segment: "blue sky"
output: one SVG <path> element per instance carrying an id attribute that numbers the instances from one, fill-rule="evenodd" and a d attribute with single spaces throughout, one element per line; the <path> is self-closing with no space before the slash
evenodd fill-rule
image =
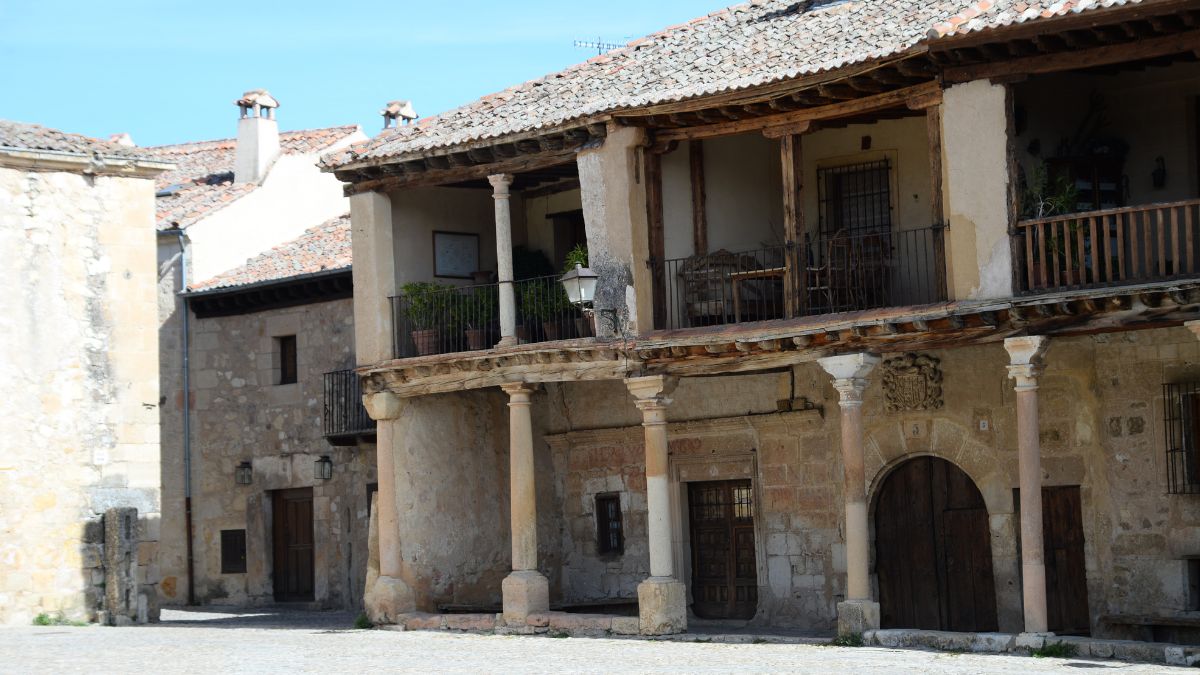
<path id="1" fill-rule="evenodd" d="M 282 130 L 359 123 L 372 136 L 382 126 L 378 112 L 387 100 L 411 98 L 419 114 L 427 116 L 591 57 L 596 52 L 573 47 L 575 38 L 622 42 L 725 6 L 737 0 L 618 0 L 505 2 L 477 0 L 454 2 L 394 0 L 291 1 L 269 0 L 216 1 L 136 0 L 95 1 L 0 0 L 0 118 L 31 122 L 98 137 L 128 131 L 140 146 L 233 136 L 237 113 L 233 102 L 244 90 L 265 87 L 282 102 L 278 115 Z"/>

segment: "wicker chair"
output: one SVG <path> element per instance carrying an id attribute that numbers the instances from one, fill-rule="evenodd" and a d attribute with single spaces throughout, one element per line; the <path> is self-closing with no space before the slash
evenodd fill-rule
<path id="1" fill-rule="evenodd" d="M 735 254 L 725 250 L 719 250 L 713 253 L 689 258 L 681 267 L 679 273 L 682 283 L 685 315 L 689 326 L 701 326 L 726 324 L 734 321 L 732 286 L 729 279 L 732 273 L 760 268 L 760 263 L 751 255 Z"/>

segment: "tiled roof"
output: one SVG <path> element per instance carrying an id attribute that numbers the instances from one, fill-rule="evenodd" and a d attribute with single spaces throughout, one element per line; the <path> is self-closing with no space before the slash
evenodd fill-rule
<path id="1" fill-rule="evenodd" d="M 360 162 L 414 156 L 436 149 L 555 127 L 598 114 L 713 95 L 821 73 L 902 54 L 918 44 L 957 31 L 974 30 L 1095 7 L 1132 3 L 1140 0 L 975 0 L 753 0 L 664 30 L 567 69 L 482 98 L 468 105 L 381 133 L 374 138 L 323 157 L 322 166 L 335 168 Z"/>
<path id="2" fill-rule="evenodd" d="M 285 279 L 327 271 L 350 269 L 352 259 L 350 218 L 347 214 L 306 230 L 300 237 L 282 244 L 251 259 L 244 265 L 188 287 L 191 292 L 216 290 Z"/>
<path id="3" fill-rule="evenodd" d="M 981 31 L 1030 21 L 1036 19 L 1060 16 L 1096 9 L 1141 4 L 1142 0 L 978 0 L 944 21 L 935 24 L 929 32 L 930 39 Z"/>
<path id="4" fill-rule="evenodd" d="M 9 148 L 18 150 L 47 151 L 72 154 L 90 157 L 96 156 L 125 159 L 159 159 L 155 154 L 141 148 L 130 147 L 81 135 L 69 133 L 35 124 L 17 122 L 6 120 L 0 120 L 0 148 Z"/>
<path id="5" fill-rule="evenodd" d="M 142 150 L 162 160 L 174 163 L 176 168 L 159 176 L 155 182 L 160 195 L 156 201 L 158 228 L 163 229 L 174 227 L 185 228 L 254 190 L 257 183 L 233 183 L 236 148 L 236 138 L 151 147 Z M 281 153 L 286 154 L 308 154 L 320 152 L 336 142 L 358 131 L 357 125 L 286 132 L 280 133 Z"/>

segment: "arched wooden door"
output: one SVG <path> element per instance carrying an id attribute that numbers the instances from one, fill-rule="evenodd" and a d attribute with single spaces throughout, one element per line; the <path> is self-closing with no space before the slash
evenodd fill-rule
<path id="1" fill-rule="evenodd" d="M 967 474 L 944 459 L 920 456 L 905 462 L 888 475 L 880 488 L 875 507 L 876 568 L 878 578 L 882 627 L 959 631 L 996 631 L 997 621 L 988 514 L 981 494 Z"/>

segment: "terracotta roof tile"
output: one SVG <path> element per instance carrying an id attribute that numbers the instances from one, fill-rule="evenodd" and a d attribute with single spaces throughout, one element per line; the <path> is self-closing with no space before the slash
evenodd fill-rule
<path id="1" fill-rule="evenodd" d="M 1142 0 L 796 0 L 756 0 L 712 13 L 635 40 L 625 46 L 566 69 L 481 98 L 465 106 L 394 129 L 324 157 L 321 164 L 328 169 L 374 160 L 385 161 L 418 156 L 434 150 L 553 127 L 604 113 L 707 96 L 820 73 L 901 54 L 920 43 L 946 35 L 1091 8 L 1134 3 Z"/>
<path id="2" fill-rule="evenodd" d="M 159 159 L 174 163 L 176 168 L 159 176 L 155 182 L 160 195 L 156 199 L 158 228 L 163 229 L 174 227 L 185 228 L 254 190 L 257 183 L 233 183 L 236 148 L 236 138 L 151 147 L 141 150 Z M 356 125 L 284 132 L 280 133 L 281 152 L 288 155 L 317 153 L 359 130 Z"/>
<path id="3" fill-rule="evenodd" d="M 244 286 L 322 272 L 349 269 L 352 262 L 350 218 L 347 214 L 307 230 L 300 237 L 284 243 L 249 260 L 245 265 L 225 272 L 211 279 L 190 285 L 189 291 L 204 291 Z"/>
<path id="4" fill-rule="evenodd" d="M 76 134 L 69 133 L 39 125 L 5 120 L 0 120 L 0 148 L 9 148 L 19 150 L 47 151 L 66 153 L 91 157 L 98 154 L 102 157 L 126 159 L 160 159 L 156 154 L 145 149 L 120 145 L 116 143 Z"/>

